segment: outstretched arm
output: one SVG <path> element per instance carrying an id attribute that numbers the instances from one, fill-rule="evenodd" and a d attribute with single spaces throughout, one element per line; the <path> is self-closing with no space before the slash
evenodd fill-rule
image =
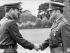
<path id="1" fill-rule="evenodd" d="M 23 47 L 27 49 L 28 49 L 32 50 L 34 47 L 34 45 L 23 38 L 18 29 L 18 27 L 16 23 L 14 22 L 13 22 L 9 25 L 9 29 L 8 29 L 10 36 L 12 39 L 12 41 L 13 39 L 15 43 L 16 42 L 22 46 Z"/>
<path id="2" fill-rule="evenodd" d="M 46 39 L 44 43 L 42 43 L 42 45 L 40 47 L 41 51 L 42 50 L 46 49 L 49 45 L 49 39 L 47 39 L 47 41 Z"/>

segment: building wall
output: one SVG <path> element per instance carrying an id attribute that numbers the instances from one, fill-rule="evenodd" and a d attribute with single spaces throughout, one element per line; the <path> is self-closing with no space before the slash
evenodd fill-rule
<path id="1" fill-rule="evenodd" d="M 5 11 L 4 7 L 0 7 L 0 21 L 5 15 Z"/>
<path id="2" fill-rule="evenodd" d="M 70 22 L 70 0 L 67 0 L 63 3 L 67 6 L 65 7 L 64 8 L 64 14 L 66 19 Z"/>

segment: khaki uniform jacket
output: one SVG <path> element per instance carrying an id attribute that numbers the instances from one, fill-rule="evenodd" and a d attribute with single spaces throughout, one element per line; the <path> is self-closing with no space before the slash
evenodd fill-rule
<path id="1" fill-rule="evenodd" d="M 53 48 L 57 48 L 59 45 L 59 43 L 62 48 L 62 52 L 60 53 L 69 53 L 70 51 L 70 25 L 65 19 L 61 19 L 60 21 L 53 25 L 52 29 L 50 34 L 51 36 L 51 41 L 49 41 L 50 39 L 46 40 L 42 45 L 42 49 L 41 47 L 42 50 L 49 46 L 53 49 Z M 55 52 L 56 53 L 57 53 L 57 51 Z M 58 24 L 57 25 L 57 23 L 58 23 Z M 54 37 L 54 38 L 53 39 L 53 37 Z M 61 43 L 63 44 L 60 44 Z M 51 50 L 51 52 L 52 52 L 52 51 Z M 58 53 L 59 53 L 60 52 L 58 52 Z"/>
<path id="2" fill-rule="evenodd" d="M 60 27 L 58 31 L 56 33 L 56 35 L 55 35 L 58 40 L 60 40 L 57 38 L 60 38 L 62 43 L 63 49 L 63 53 L 70 53 L 70 24 L 68 23 L 64 23 L 66 24 L 62 25 L 62 27 Z"/>
<path id="3" fill-rule="evenodd" d="M 23 38 L 18 29 L 18 27 L 15 21 L 7 19 L 8 18 L 3 18 L 0 22 L 0 45 L 11 45 L 12 44 L 17 45 L 17 43 L 21 45 L 23 47 L 27 49 L 31 49 L 30 50 L 34 48 L 34 45 L 29 42 Z"/>

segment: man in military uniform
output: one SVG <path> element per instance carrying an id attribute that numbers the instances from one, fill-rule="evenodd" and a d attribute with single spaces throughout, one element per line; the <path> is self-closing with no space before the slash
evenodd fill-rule
<path id="1" fill-rule="evenodd" d="M 3 51 L 3 53 L 17 53 L 16 48 L 17 50 L 17 42 L 19 44 L 24 48 L 31 50 L 36 47 L 31 43 L 23 38 L 19 31 L 17 24 L 18 20 L 19 22 L 19 17 L 21 13 L 20 10 L 21 9 L 17 7 L 21 4 L 17 3 L 14 3 L 16 4 L 8 4 L 3 6 L 6 6 L 6 11 L 7 9 L 6 13 L 7 12 L 4 18 L 2 20 L 1 18 L 0 25 L 0 51 Z"/>
<path id="2" fill-rule="evenodd" d="M 50 14 L 50 20 L 49 18 L 50 23 L 52 23 L 51 31 L 50 36 L 50 38 L 44 42 L 41 46 L 41 50 L 43 50 L 47 47 L 50 46 L 51 52 L 52 53 L 70 53 L 70 36 L 69 38 L 70 34 L 70 25 L 63 15 L 63 8 L 65 5 L 61 3 L 55 2 L 51 2 L 52 8 L 51 12 L 52 11 Z"/>

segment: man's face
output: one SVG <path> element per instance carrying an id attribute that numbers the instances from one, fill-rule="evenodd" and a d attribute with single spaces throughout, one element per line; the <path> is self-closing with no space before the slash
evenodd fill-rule
<path id="1" fill-rule="evenodd" d="M 53 10 L 50 10 L 46 12 L 49 14 L 51 14 Z"/>
<path id="2" fill-rule="evenodd" d="M 50 12 L 50 17 L 49 22 L 53 24 L 53 23 L 56 19 L 56 13 L 57 11 L 56 10 L 52 10 L 52 12 Z"/>
<path id="3" fill-rule="evenodd" d="M 17 9 L 12 9 L 10 13 L 11 17 L 15 20 L 19 20 L 21 12 L 20 14 L 20 11 Z"/>
<path id="4" fill-rule="evenodd" d="M 21 14 L 19 10 L 17 8 L 16 10 L 15 8 L 14 13 L 17 19 L 18 17 L 19 19 L 20 14 Z"/>

